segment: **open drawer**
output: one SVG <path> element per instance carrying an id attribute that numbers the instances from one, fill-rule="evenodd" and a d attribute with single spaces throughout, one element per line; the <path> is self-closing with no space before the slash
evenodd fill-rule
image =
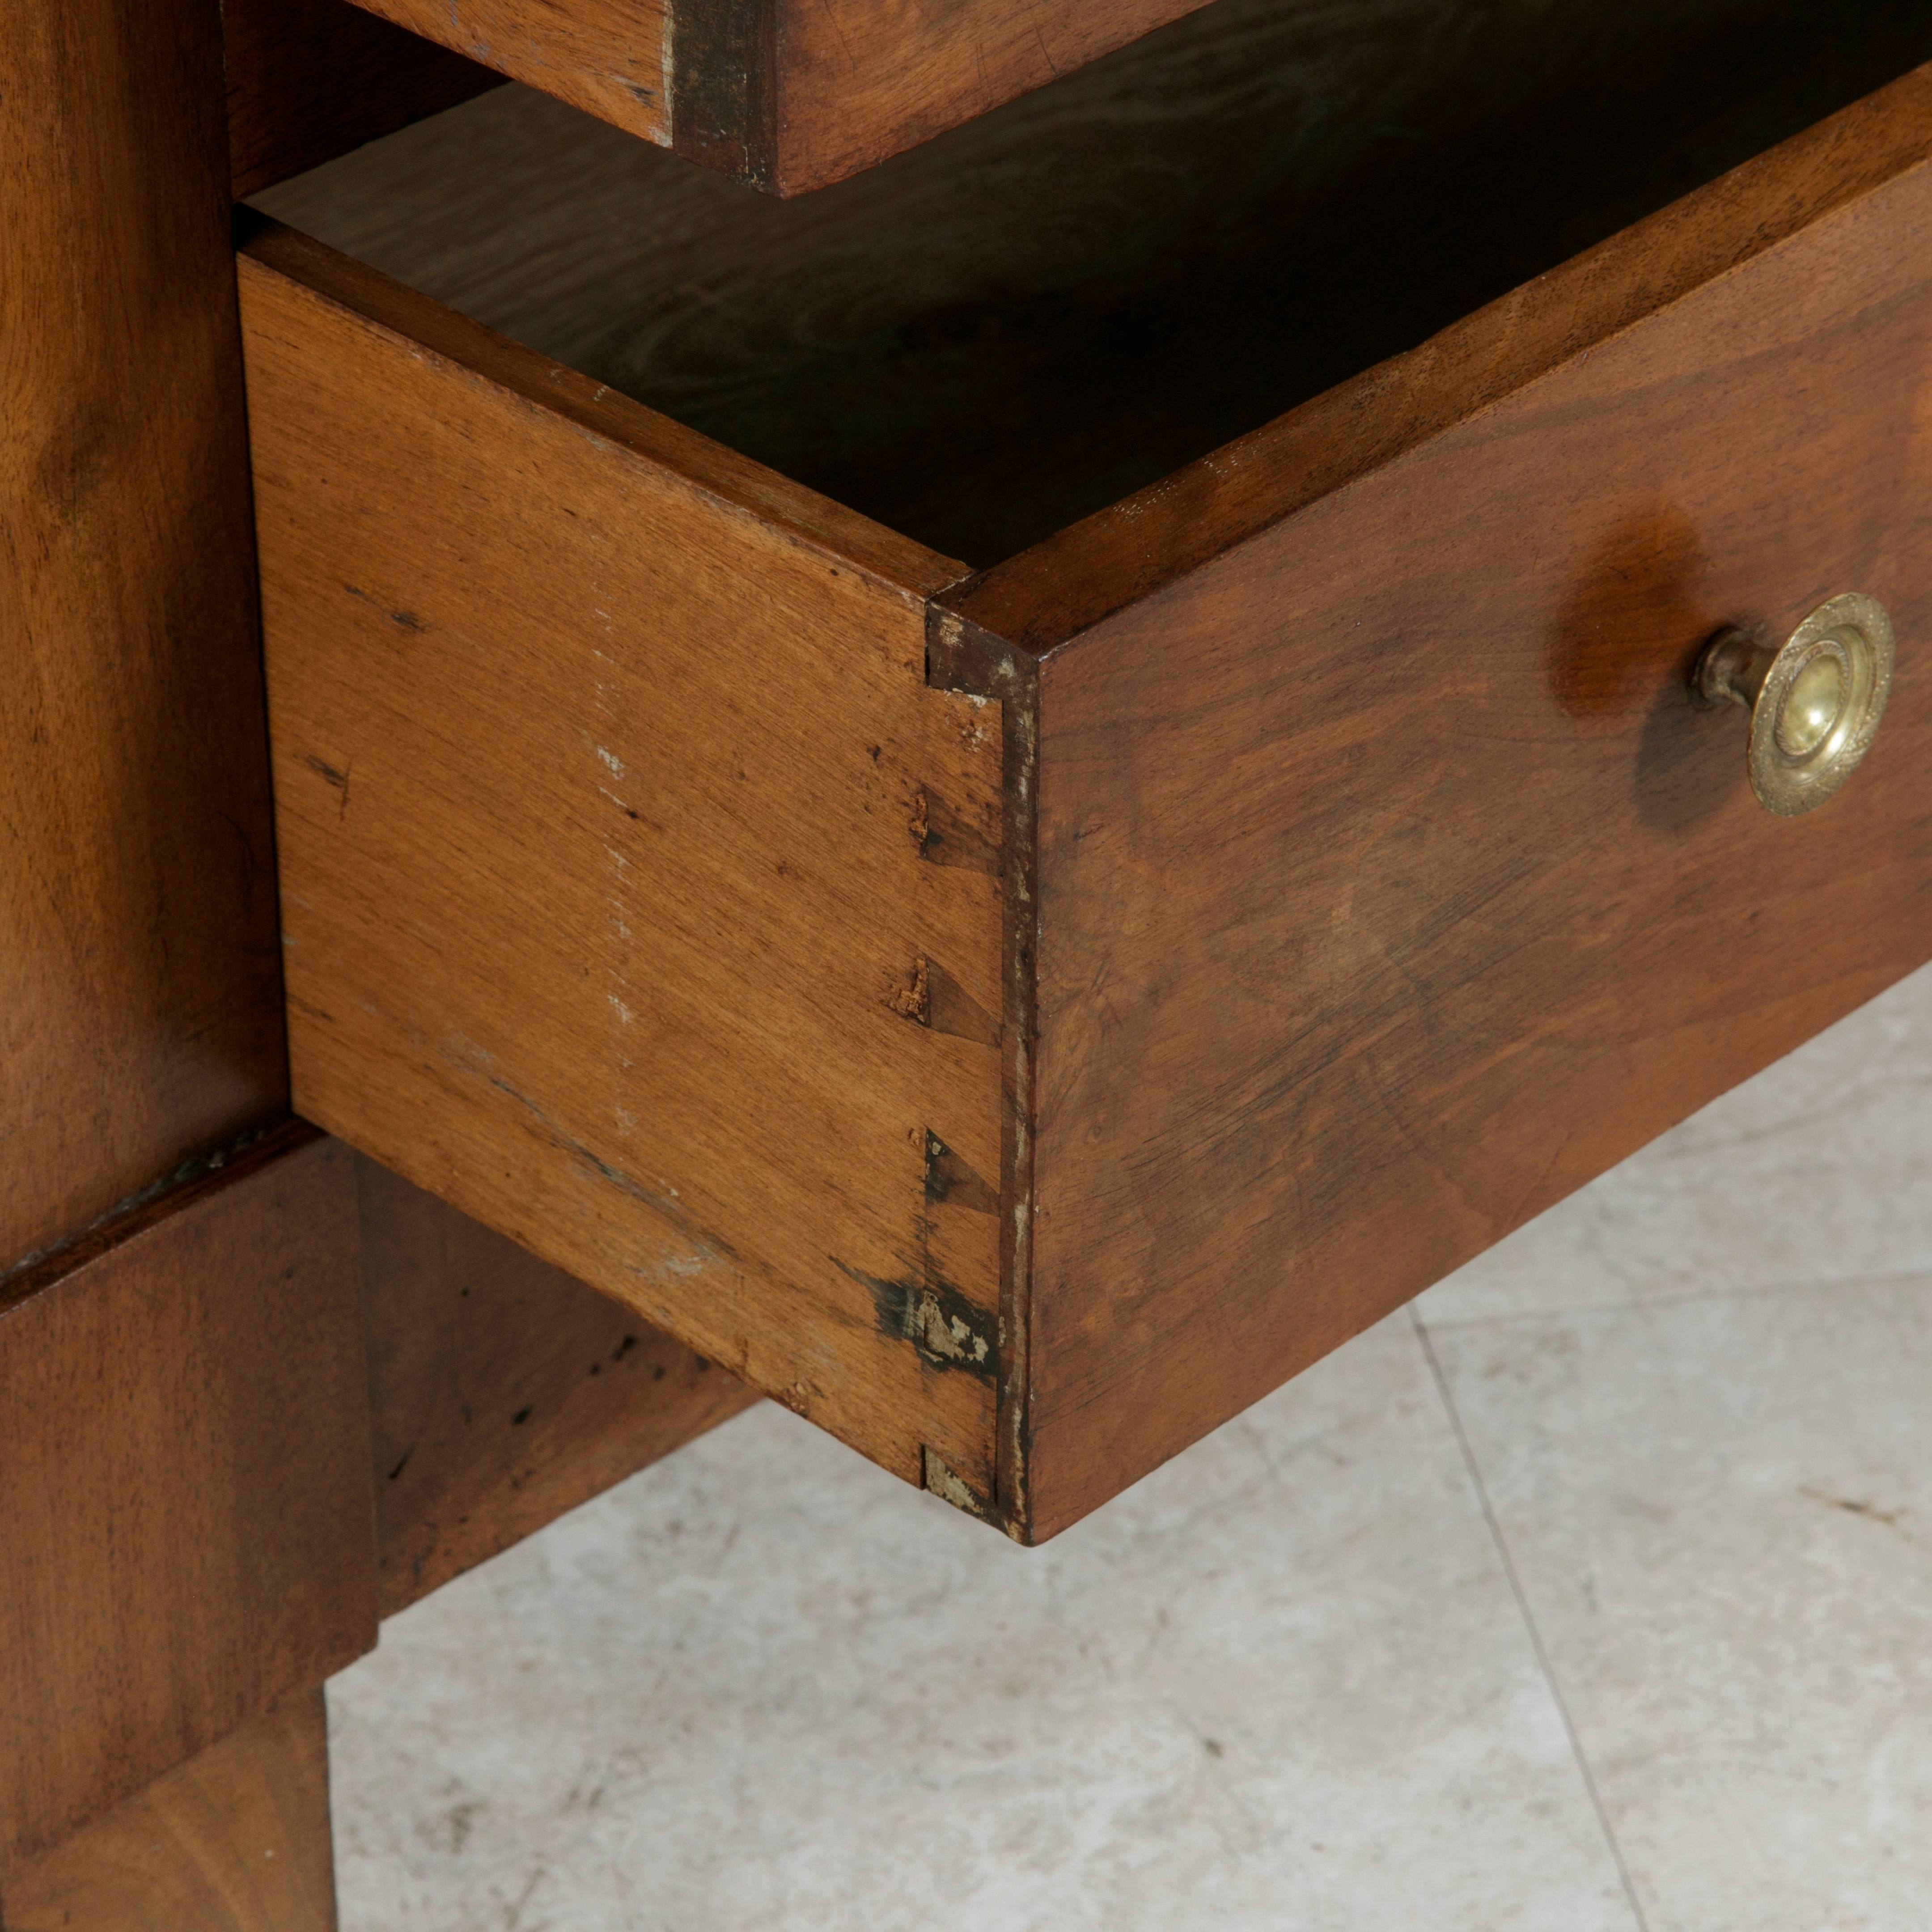
<path id="1" fill-rule="evenodd" d="M 500 91 L 278 192 L 271 208 L 364 259 L 268 224 L 242 257 L 296 1105 L 336 1135 L 616 1297 L 886 1465 L 1028 1540 L 1050 1535 L 1543 1208 L 1932 955 L 1932 69 L 1856 98 L 1932 50 L 1923 9 L 1868 6 L 1812 28 L 1770 5 L 1677 8 L 1616 36 L 1527 0 L 1414 44 L 1438 9 L 1306 11 L 1228 0 L 1140 50 L 806 203 L 751 196 L 518 90 Z M 1691 668 L 1726 626 L 1777 641 L 1828 597 L 1856 590 L 1888 608 L 1899 640 L 1889 707 L 1869 757 L 1824 809 L 1780 818 L 1753 796 L 1742 713 L 1693 704 Z M 1784 38 L 1752 58 L 1716 56 L 1775 15 Z"/>

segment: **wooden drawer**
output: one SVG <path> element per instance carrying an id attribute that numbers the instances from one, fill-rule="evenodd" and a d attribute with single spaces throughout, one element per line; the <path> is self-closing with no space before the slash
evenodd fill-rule
<path id="1" fill-rule="evenodd" d="M 894 0 L 360 0 L 368 11 L 730 177 L 786 196 L 836 182 L 1081 67 L 1194 10 L 1203 0 L 930 0 L 909 6 Z"/>
<path id="2" fill-rule="evenodd" d="M 270 225 L 242 259 L 296 1106 L 304 1114 L 641 1312 L 881 1462 L 1028 1540 L 1048 1536 L 1570 1190 L 1932 956 L 1932 70 L 1919 70 L 1696 188 L 1932 50 L 1932 23 L 1900 7 L 1789 32 L 1756 60 L 1715 57 L 1768 8 L 1713 6 L 1618 38 L 1525 3 L 1412 54 L 1418 26 L 1222 2 L 1168 35 L 1157 106 L 1137 52 L 806 204 L 752 197 L 508 90 L 284 190 L 271 205 L 380 266 Z M 1688 671 L 1721 626 L 1781 635 L 1825 597 L 1856 589 L 1886 602 L 1901 640 L 1891 708 L 1870 758 L 1826 809 L 1774 819 L 1746 784 L 1742 717 L 1693 707 Z M 1316 82 L 1360 111 L 1317 124 L 1293 110 Z"/>

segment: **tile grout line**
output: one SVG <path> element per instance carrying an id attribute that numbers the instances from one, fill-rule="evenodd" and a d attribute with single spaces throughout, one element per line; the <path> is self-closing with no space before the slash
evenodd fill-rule
<path id="1" fill-rule="evenodd" d="M 1932 1270 L 1920 1268 L 1902 1270 L 1828 1278 L 1748 1284 L 1714 1289 L 1688 1289 L 1680 1293 L 1641 1294 L 1587 1302 L 1468 1315 L 1448 1315 L 1434 1318 L 1435 1327 L 1460 1328 L 1531 1322 L 1570 1317 L 1622 1314 L 1654 1308 L 1666 1309 L 1731 1301 L 1874 1288 L 1932 1285 Z"/>
<path id="2" fill-rule="evenodd" d="M 1633 1877 L 1610 1819 L 1509 1549 L 1469 1438 L 1426 1324 L 1412 1304 L 1408 1310 L 1412 1324 L 1442 1404 L 1544 1681 L 1555 1704 L 1589 1800 L 1630 1905 L 1637 1932 L 1650 1932 L 1635 1889 Z"/>

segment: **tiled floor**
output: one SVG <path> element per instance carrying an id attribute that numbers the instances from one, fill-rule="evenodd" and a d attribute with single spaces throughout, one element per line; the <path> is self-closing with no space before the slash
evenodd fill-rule
<path id="1" fill-rule="evenodd" d="M 382 1648 L 331 1686 L 344 1932 L 754 1932 L 754 1928 L 1124 1932 L 1924 1932 L 1932 1922 L 1932 970 L 1928 970 L 1536 1223 L 1042 1551 L 1012 1549 L 773 1408 L 753 1412 L 385 1626 Z"/>

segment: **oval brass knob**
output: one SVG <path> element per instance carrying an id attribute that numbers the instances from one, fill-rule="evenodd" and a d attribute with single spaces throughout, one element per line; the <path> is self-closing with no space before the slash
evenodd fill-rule
<path id="1" fill-rule="evenodd" d="M 1810 614 L 1780 648 L 1766 646 L 1737 628 L 1723 632 L 1706 646 L 1694 672 L 1694 693 L 1707 706 L 1736 702 L 1751 713 L 1747 765 L 1754 790 L 1762 805 L 1779 816 L 1795 816 L 1813 809 L 1840 788 L 1868 750 L 1890 694 L 1894 653 L 1893 626 L 1883 607 L 1868 596 L 1852 593 L 1833 598 Z"/>

